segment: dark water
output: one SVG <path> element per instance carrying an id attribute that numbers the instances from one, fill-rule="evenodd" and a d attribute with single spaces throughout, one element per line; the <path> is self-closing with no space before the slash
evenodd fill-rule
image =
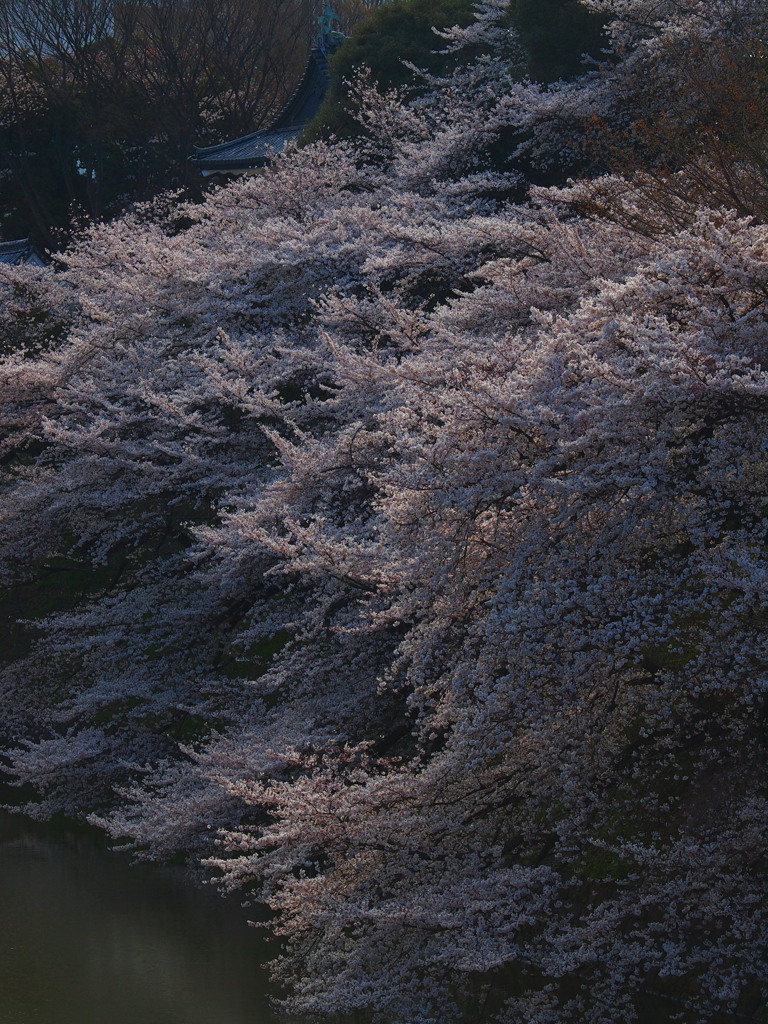
<path id="1" fill-rule="evenodd" d="M 275 1024 L 287 1021 L 268 1007 L 266 974 L 260 966 L 274 954 L 259 931 L 246 927 L 245 912 L 208 890 L 202 892 L 187 883 L 182 872 L 148 865 L 130 866 L 126 861 L 101 849 L 90 836 L 37 825 L 0 811 L 0 1024 Z"/>
<path id="2" fill-rule="evenodd" d="M 300 1018 L 279 1015 L 268 1005 L 269 984 L 262 964 L 276 954 L 260 932 L 245 926 L 246 914 L 236 903 L 227 903 L 212 890 L 192 887 L 181 870 L 146 865 L 130 866 L 124 858 L 109 853 L 93 835 L 36 823 L 0 811 L 0 1024 L 307 1024 Z M 670 1004 L 649 999 L 639 1017 L 646 1024 L 672 1020 Z M 763 1020 L 757 1008 L 754 1014 L 712 1017 L 723 1024 Z M 334 1024 L 349 1024 L 349 1018 L 338 1018 Z"/>

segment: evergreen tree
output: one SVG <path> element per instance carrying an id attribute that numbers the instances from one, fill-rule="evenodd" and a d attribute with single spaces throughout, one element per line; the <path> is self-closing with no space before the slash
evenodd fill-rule
<path id="1" fill-rule="evenodd" d="M 341 138 L 360 134 L 360 123 L 353 115 L 357 104 L 350 87 L 361 69 L 368 68 L 373 79 L 381 89 L 404 87 L 418 88 L 418 80 L 405 62 L 434 74 L 446 73 L 456 62 L 456 57 L 439 52 L 443 49 L 440 38 L 432 29 L 445 29 L 457 24 L 468 25 L 473 21 L 473 0 L 387 0 L 366 19 L 355 27 L 350 36 L 329 60 L 330 82 L 324 103 L 306 130 L 305 137 L 307 141 L 333 135 Z"/>
<path id="2" fill-rule="evenodd" d="M 607 42 L 604 33 L 604 18 L 597 13 L 589 11 L 577 0 L 510 0 L 509 21 L 518 34 L 527 58 L 527 71 L 534 80 L 546 83 L 562 79 L 571 79 L 585 71 L 584 56 L 603 60 Z"/>
<path id="3" fill-rule="evenodd" d="M 330 60 L 330 83 L 326 100 L 307 130 L 307 140 L 330 136 L 349 137 L 360 132 L 360 124 L 353 117 L 356 101 L 350 88 L 360 68 L 369 68 L 372 78 L 381 88 L 406 87 L 415 93 L 424 88 L 413 66 L 434 75 L 447 74 L 456 64 L 456 53 L 446 52 L 439 35 L 433 31 L 471 23 L 475 6 L 472 0 L 389 0 L 355 28 L 350 37 Z M 518 53 L 514 54 L 516 71 L 543 83 L 573 77 L 584 71 L 584 55 L 601 58 L 607 42 L 603 34 L 604 18 L 587 10 L 579 0 L 510 0 L 503 23 L 514 31 L 522 44 L 525 62 L 517 66 Z"/>

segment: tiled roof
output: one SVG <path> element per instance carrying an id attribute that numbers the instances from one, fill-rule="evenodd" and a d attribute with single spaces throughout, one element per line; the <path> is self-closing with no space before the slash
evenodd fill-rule
<path id="1" fill-rule="evenodd" d="M 298 136 L 320 107 L 328 85 L 327 48 L 316 45 L 310 51 L 301 79 L 280 113 L 270 127 L 218 145 L 202 148 L 195 147 L 195 154 L 191 159 L 200 169 L 204 175 L 243 171 L 263 166 L 271 156 L 280 153 L 288 142 Z"/>
<path id="2" fill-rule="evenodd" d="M 20 264 L 30 264 L 43 267 L 45 263 L 37 253 L 28 238 L 13 241 L 0 242 L 0 263 L 15 265 Z"/>
<path id="3" fill-rule="evenodd" d="M 281 152 L 288 141 L 298 136 L 303 129 L 303 124 L 283 129 L 265 129 L 219 145 L 205 148 L 195 148 L 195 155 L 192 159 L 200 168 L 203 174 L 226 170 L 245 170 L 265 164 L 269 156 Z"/>

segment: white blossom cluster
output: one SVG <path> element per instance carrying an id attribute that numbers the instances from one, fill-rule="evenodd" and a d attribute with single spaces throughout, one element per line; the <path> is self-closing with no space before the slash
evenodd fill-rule
<path id="1" fill-rule="evenodd" d="M 745 24 L 760 26 L 760 0 L 592 0 L 611 21 L 612 56 L 600 70 L 547 89 L 512 78 L 502 4 L 483 3 L 475 30 L 455 32 L 448 45 L 483 42 L 487 49 L 413 104 L 360 83 L 367 134 L 360 144 L 320 143 L 289 153 L 260 176 L 223 187 L 199 207 L 139 211 L 114 225 L 94 227 L 57 270 L 4 270 L 0 554 L 4 615 L 26 614 L 0 674 L 0 717 L 8 775 L 39 793 L 27 812 L 85 814 L 142 857 L 194 856 L 228 888 L 270 905 L 283 951 L 273 967 L 293 992 L 287 1008 L 302 1013 L 369 1011 L 386 1024 L 565 1024 L 756 1019 L 766 980 L 765 710 L 768 657 L 768 225 L 757 142 L 724 162 L 702 90 L 685 93 L 690 54 L 706 40 L 741 75 Z M 527 191 L 492 155 L 500 137 L 548 165 L 569 146 L 588 153 L 596 115 L 640 129 L 639 67 L 669 83 L 669 108 L 688 111 L 687 144 L 659 161 Z M 737 88 L 722 70 L 720 92 Z"/>

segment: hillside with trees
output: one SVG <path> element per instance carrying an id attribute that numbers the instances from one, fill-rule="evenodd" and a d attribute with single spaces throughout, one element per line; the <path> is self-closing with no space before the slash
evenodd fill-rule
<path id="1" fill-rule="evenodd" d="M 765 130 L 768 18 L 763 0 L 584 0 L 605 34 L 601 62 L 551 82 L 530 76 L 532 58 L 504 0 L 483 0 L 466 23 L 440 31 L 453 65 L 428 74 L 411 95 L 356 77 L 357 138 L 311 142 L 195 204 L 168 201 L 92 227 L 60 257 L 60 269 L 1 267 L 0 615 L 8 636 L 0 672 L 1 761 L 27 815 L 85 818 L 142 859 L 183 859 L 247 903 L 275 937 L 274 974 L 287 988 L 286 1009 L 305 1014 L 355 1013 L 381 1024 L 759 1024 L 766 1000 L 766 793 L 768 290 L 768 147 Z M 531 184 L 563 166 L 583 170 L 558 184 Z"/>

